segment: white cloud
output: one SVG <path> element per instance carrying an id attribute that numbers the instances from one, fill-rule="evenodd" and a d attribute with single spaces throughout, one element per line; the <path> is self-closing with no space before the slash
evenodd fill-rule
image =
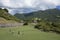
<path id="1" fill-rule="evenodd" d="M 19 8 L 30 7 L 35 8 L 40 7 L 43 9 L 43 8 L 47 8 L 48 6 L 49 4 L 50 6 L 49 7 L 54 7 L 52 6 L 51 5 L 54 5 L 55 8 L 56 5 L 60 5 L 60 0 L 0 0 L 3 5 L 6 6 L 10 7 Z M 40 6 L 44 6 L 42 7 Z"/>
<path id="2" fill-rule="evenodd" d="M 0 0 L 0 4 L 4 4 L 3 5 L 4 6 L 14 8 L 33 8 L 37 10 L 43 10 L 51 8 L 55 8 L 56 6 L 60 5 L 60 0 Z M 0 5 L 1 7 L 2 5 Z"/>

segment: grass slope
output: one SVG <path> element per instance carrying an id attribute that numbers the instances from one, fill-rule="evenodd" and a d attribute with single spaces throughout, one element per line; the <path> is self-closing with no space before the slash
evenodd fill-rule
<path id="1" fill-rule="evenodd" d="M 32 25 L 27 25 L 29 26 L 16 27 L 4 28 L 0 28 L 0 40 L 60 40 L 60 35 L 58 34 L 52 33 L 42 32 L 36 29 L 34 29 Z M 22 33 L 18 34 L 18 32 L 19 31 Z"/>
<path id="2" fill-rule="evenodd" d="M 0 19 L 2 18 L 6 20 L 6 21 L 10 20 L 18 22 L 20 22 L 20 20 L 14 16 L 12 15 L 8 13 L 10 12 L 6 12 L 9 10 L 5 9 L 1 9 L 0 7 Z M 2 21 L 0 21 L 0 22 L 1 22 Z"/>

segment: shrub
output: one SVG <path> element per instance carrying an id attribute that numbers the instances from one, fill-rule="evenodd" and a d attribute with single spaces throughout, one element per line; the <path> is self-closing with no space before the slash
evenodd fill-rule
<path id="1" fill-rule="evenodd" d="M 33 27 L 40 30 L 41 28 L 42 30 L 42 26 L 38 24 Z"/>
<path id="2" fill-rule="evenodd" d="M 18 36 L 20 33 L 20 31 L 18 31 Z"/>
<path id="3" fill-rule="evenodd" d="M 43 26 L 43 28 L 42 28 L 44 32 L 49 32 L 50 31 L 50 27 L 48 26 Z"/>
<path id="4" fill-rule="evenodd" d="M 28 23 L 26 22 L 22 25 L 28 25 Z"/>
<path id="5" fill-rule="evenodd" d="M 51 24 L 53 27 L 57 27 L 57 25 L 53 23 Z"/>
<path id="6" fill-rule="evenodd" d="M 4 10 L 7 12 L 9 11 L 5 8 Z"/>

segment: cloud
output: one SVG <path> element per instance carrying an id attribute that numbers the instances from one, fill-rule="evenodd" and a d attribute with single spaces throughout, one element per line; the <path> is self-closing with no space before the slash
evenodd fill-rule
<path id="1" fill-rule="evenodd" d="M 5 6 L 6 6 L 14 8 L 25 8 L 23 7 L 27 8 L 25 7 L 30 7 L 34 8 L 43 6 L 47 7 L 49 5 L 52 7 L 51 5 L 57 6 L 55 5 L 60 5 L 60 0 L 0 0 L 0 4 L 1 3 Z"/>
<path id="2" fill-rule="evenodd" d="M 26 12 L 30 12 L 32 10 L 33 11 L 33 10 L 46 10 L 46 9 L 56 8 L 56 6 L 60 5 L 60 0 L 0 0 L 0 8 L 2 6 L 2 7 L 6 7 L 6 8 L 12 8 L 12 9 L 8 9 L 9 10 L 9 12 L 12 12 L 12 11 L 17 11 L 17 12 L 20 11 L 20 12 L 25 12 L 24 10 L 26 10 Z M 27 9 L 24 8 L 27 8 Z M 23 10 L 22 10 L 23 9 Z M 29 9 L 30 9 L 30 10 Z M 29 10 L 29 11 L 28 11 Z"/>

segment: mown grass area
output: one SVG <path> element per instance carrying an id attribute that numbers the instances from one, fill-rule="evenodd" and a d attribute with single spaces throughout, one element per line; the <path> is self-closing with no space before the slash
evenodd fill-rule
<path id="1" fill-rule="evenodd" d="M 46 32 L 42 32 L 36 29 L 34 29 L 34 26 L 30 25 L 26 26 L 14 27 L 4 28 L 0 28 L 0 40 L 60 40 L 60 34 L 52 33 Z M 19 32 L 21 33 L 18 33 Z"/>

